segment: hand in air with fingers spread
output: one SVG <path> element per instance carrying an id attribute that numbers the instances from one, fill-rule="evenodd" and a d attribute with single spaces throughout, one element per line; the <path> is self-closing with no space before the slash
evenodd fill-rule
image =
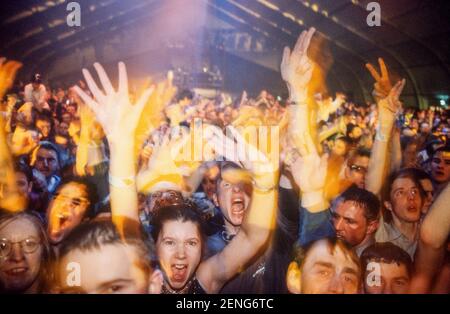
<path id="1" fill-rule="evenodd" d="M 128 136 L 134 136 L 134 132 L 145 104 L 153 91 L 153 87 L 147 89 L 141 96 L 135 105 L 130 104 L 128 89 L 128 81 L 125 64 L 120 62 L 118 66 L 119 70 L 119 85 L 117 91 L 115 91 L 103 67 L 98 63 L 93 64 L 96 70 L 103 88 L 103 92 L 98 86 L 88 70 L 83 69 L 83 73 L 87 84 L 94 98 L 86 94 L 80 87 L 76 86 L 74 88 L 77 93 L 95 114 L 103 128 L 107 137 L 109 142 Z"/>

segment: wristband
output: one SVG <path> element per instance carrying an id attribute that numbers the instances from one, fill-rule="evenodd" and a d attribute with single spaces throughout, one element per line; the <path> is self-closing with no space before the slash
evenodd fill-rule
<path id="1" fill-rule="evenodd" d="M 124 188 L 133 187 L 135 184 L 135 176 L 125 177 L 116 177 L 109 174 L 109 182 L 111 186 L 118 188 Z"/>

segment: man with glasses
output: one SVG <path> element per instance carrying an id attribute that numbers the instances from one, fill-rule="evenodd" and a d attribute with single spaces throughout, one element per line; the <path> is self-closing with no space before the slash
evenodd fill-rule
<path id="1" fill-rule="evenodd" d="M 362 148 L 359 148 L 348 158 L 346 166 L 344 170 L 345 179 L 352 184 L 356 184 L 359 188 L 364 189 L 365 187 L 365 179 L 369 163 L 370 155 L 370 151 Z"/>

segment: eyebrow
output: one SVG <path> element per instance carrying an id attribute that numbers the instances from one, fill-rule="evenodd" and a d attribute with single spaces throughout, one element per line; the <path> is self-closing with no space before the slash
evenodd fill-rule
<path id="1" fill-rule="evenodd" d="M 318 261 L 314 263 L 313 266 L 313 267 L 318 266 L 329 268 L 333 268 L 333 267 L 332 263 L 325 262 L 321 261 Z"/>
<path id="2" fill-rule="evenodd" d="M 345 273 L 350 274 L 354 274 L 352 275 L 358 276 L 358 272 L 354 269 L 349 267 L 345 267 L 342 272 Z"/>
<path id="3" fill-rule="evenodd" d="M 109 281 L 102 283 L 99 287 L 99 289 L 102 290 L 109 287 L 110 286 L 116 284 L 123 284 L 133 282 L 131 279 L 117 279 Z"/>

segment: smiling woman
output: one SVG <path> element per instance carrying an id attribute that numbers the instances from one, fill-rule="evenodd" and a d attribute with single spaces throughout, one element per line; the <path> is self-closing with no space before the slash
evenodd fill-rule
<path id="1" fill-rule="evenodd" d="M 0 292 L 13 293 L 41 293 L 46 291 L 46 286 L 49 281 L 47 267 L 52 255 L 52 253 L 45 232 L 41 222 L 35 215 L 23 212 L 18 214 L 7 214 L 0 217 Z"/>

